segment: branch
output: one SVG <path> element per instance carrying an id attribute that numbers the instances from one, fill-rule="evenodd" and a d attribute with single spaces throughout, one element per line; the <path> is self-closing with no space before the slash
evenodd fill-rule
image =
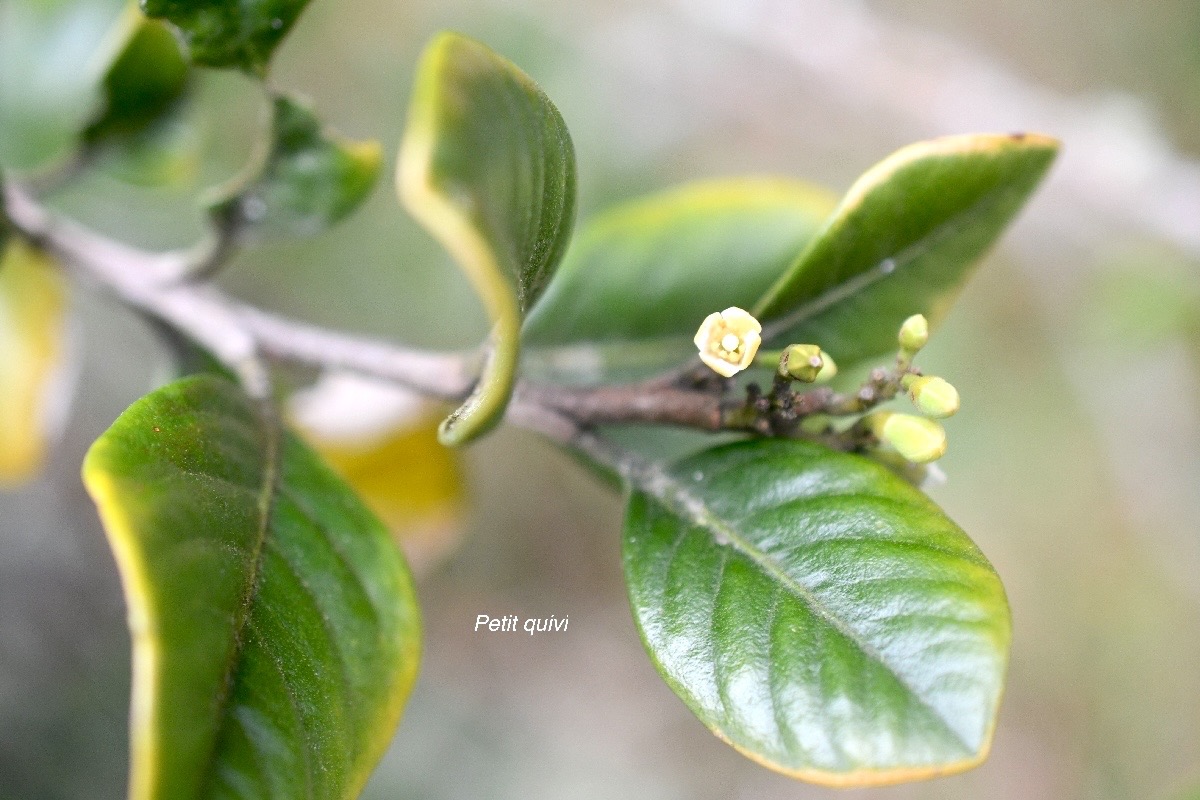
<path id="1" fill-rule="evenodd" d="M 237 374 L 250 394 L 265 399 L 271 392 L 265 358 L 349 371 L 390 381 L 432 398 L 457 402 L 469 394 L 475 378 L 470 355 L 428 351 L 326 329 L 265 311 L 231 297 L 197 275 L 196 269 L 213 263 L 206 248 L 162 253 L 149 252 L 124 245 L 46 210 L 25 190 L 10 184 L 4 188 L 5 211 L 15 228 L 86 279 L 113 293 L 124 303 L 198 343 Z M 712 432 L 725 430 L 816 439 L 839 449 L 852 449 L 862 443 L 857 432 L 802 431 L 800 421 L 815 414 L 854 415 L 894 395 L 900 375 L 879 370 L 857 395 L 841 395 L 824 388 L 795 393 L 788 382 L 778 378 L 766 394 L 754 383 L 735 395 L 732 381 L 689 367 L 644 382 L 610 386 L 568 387 L 518 381 L 508 413 L 509 420 L 586 452 L 594 442 L 581 434 L 601 424 L 669 425 Z"/>
<path id="2" fill-rule="evenodd" d="M 81 276 L 113 293 L 124 303 L 172 327 L 199 343 L 240 376 L 250 393 L 263 397 L 267 390 L 267 372 L 261 361 L 263 356 L 322 367 L 341 368 L 383 378 L 434 398 L 456 400 L 468 394 L 472 381 L 465 358 L 458 354 L 435 353 L 368 338 L 333 332 L 261 310 L 231 298 L 214 285 L 190 280 L 196 265 L 193 251 L 154 253 L 126 246 L 48 211 L 21 188 L 8 183 L 4 188 L 5 211 L 13 226 L 26 237 L 51 252 Z"/>

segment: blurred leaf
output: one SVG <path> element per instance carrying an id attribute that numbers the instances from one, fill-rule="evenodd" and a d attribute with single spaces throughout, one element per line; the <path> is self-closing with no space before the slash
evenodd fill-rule
<path id="1" fill-rule="evenodd" d="M 420 63 L 400 155 L 398 190 L 407 209 L 454 257 L 477 289 L 493 323 L 490 353 L 473 395 L 443 423 L 440 433 L 443 443 L 462 444 L 489 430 L 502 416 L 512 389 L 518 359 L 521 320 L 550 280 L 569 240 L 575 209 L 575 169 L 573 147 L 565 124 L 555 106 L 524 72 L 480 43 L 452 33 L 442 33 L 428 46 Z"/>
<path id="2" fill-rule="evenodd" d="M 76 138 L 95 112 L 102 76 L 128 35 L 128 17 L 122 17 L 124 0 L 25 0 L 0 4 L 0 164 L 30 170 L 62 157 L 75 145 Z"/>
<path id="3" fill-rule="evenodd" d="M 272 55 L 308 4 L 308 0 L 261 0 L 252 3 L 241 0 L 141 0 L 141 8 L 149 17 L 164 18 L 179 28 L 189 49 L 191 58 L 196 64 L 212 67 L 232 67 L 260 77 L 265 75 Z"/>
<path id="4" fill-rule="evenodd" d="M 130 798 L 183 800 L 213 796 L 343 798 L 356 796 L 389 741 L 417 672 L 419 649 L 418 609 L 406 565 L 382 526 L 311 451 L 263 417 L 234 384 L 210 375 L 179 380 L 137 402 L 95 443 L 84 464 L 84 479 L 102 518 L 121 573 L 134 638 Z"/>
<path id="5" fill-rule="evenodd" d="M 343 477 L 387 527 L 404 552 L 413 569 L 419 574 L 449 554 L 458 544 L 463 525 L 464 501 L 462 476 L 457 454 L 439 442 L 436 435 L 439 416 L 426 417 L 370 443 L 350 443 L 314 440 L 314 448 Z"/>
<path id="6" fill-rule="evenodd" d="M 187 186 L 193 184 L 201 172 L 205 133 L 199 113 L 191 108 L 187 114 L 172 114 L 143 131 L 110 143 L 98 153 L 97 167 L 115 179 L 137 186 Z"/>
<path id="7" fill-rule="evenodd" d="M 374 186 L 382 163 L 382 153 L 377 141 L 353 142 L 325 129 L 312 111 L 291 98 L 280 95 L 273 98 L 271 132 L 265 155 L 250 171 L 250 177 L 238 179 L 233 186 L 220 190 L 222 197 L 211 204 L 211 212 L 234 225 L 267 234 L 311 235 L 319 233 L 348 215 L 364 201 Z"/>
<path id="8" fill-rule="evenodd" d="M 57 425 L 57 410 L 65 405 L 65 389 L 61 382 L 65 345 L 66 286 L 61 274 L 48 255 L 14 238 L 5 246 L 0 231 L 0 485 L 16 483 L 33 477 L 43 464 L 48 441 Z"/>
<path id="9" fill-rule="evenodd" d="M 388 382 L 346 373 L 325 373 L 317 383 L 293 395 L 288 410 L 294 424 L 326 462 L 338 472 L 389 529 L 418 575 L 454 550 L 462 533 L 465 501 L 459 453 L 439 444 L 436 429 L 443 410 L 418 395 Z"/>
<path id="10" fill-rule="evenodd" d="M 749 178 L 698 182 L 624 204 L 587 223 L 573 241 L 556 276 L 526 322 L 527 368 L 567 372 L 574 361 L 578 371 L 594 370 L 608 353 L 619 368 L 622 354 L 640 367 L 657 368 L 680 362 L 695 354 L 692 338 L 707 314 L 733 306 L 748 308 L 784 273 L 833 209 L 836 200 L 821 189 L 790 180 Z M 577 345 L 601 342 L 609 347 L 581 349 Z"/>
<path id="11" fill-rule="evenodd" d="M 102 85 L 103 97 L 100 110 L 82 134 L 87 158 L 98 160 L 108 174 L 126 182 L 147 186 L 184 183 L 195 177 L 199 170 L 201 142 L 193 120 L 183 113 L 193 76 L 177 40 L 164 23 L 147 19 L 135 9 L 128 16 L 128 38 L 123 50 L 110 67 Z"/>
<path id="12" fill-rule="evenodd" d="M 1088 340 L 1104 342 L 1107 346 L 1120 345 L 1131 351 L 1155 347 L 1181 336 L 1200 337 L 1200 272 L 1194 263 L 1182 259 L 1175 252 L 1129 253 L 1100 265 L 1090 275 L 1092 282 L 1085 303 L 1079 310 Z"/>
<path id="13" fill-rule="evenodd" d="M 756 305 L 753 313 L 777 332 L 765 344 L 778 347 L 793 342 L 816 342 L 844 367 L 895 349 L 897 328 L 907 316 L 922 312 L 934 325 L 946 315 L 974 262 L 991 246 L 1039 183 L 1058 151 L 1057 141 L 1037 134 L 981 135 L 946 137 L 907 146 L 870 169 L 853 185 L 822 230 L 780 280 Z"/>
<path id="14" fill-rule="evenodd" d="M 720 447 L 682 461 L 659 481 L 657 497 L 635 490 L 630 502 L 624 537 L 624 563 L 634 615 L 650 655 L 667 683 L 717 735 L 760 764 L 800 779 L 838 787 L 886 784 L 966 770 L 982 761 L 989 749 L 1011 641 L 1009 609 L 998 575 L 966 535 L 918 490 L 870 460 L 795 441 L 756 440 Z"/>
<path id="15" fill-rule="evenodd" d="M 84 131 L 83 139 L 94 146 L 106 139 L 129 137 L 144 131 L 171 110 L 183 96 L 189 82 L 190 72 L 174 36 L 163 24 L 141 18 L 135 20 L 124 48 L 110 67 L 103 81 L 103 108 L 96 118 Z"/>

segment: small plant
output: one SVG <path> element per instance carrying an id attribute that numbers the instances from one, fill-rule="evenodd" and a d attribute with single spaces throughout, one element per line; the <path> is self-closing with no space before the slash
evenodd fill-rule
<path id="1" fill-rule="evenodd" d="M 102 86 L 104 103 L 80 133 L 77 154 L 56 175 L 9 177 L 4 187 L 0 315 L 0 471 L 11 480 L 31 473 L 44 446 L 44 391 L 61 351 L 63 275 L 98 284 L 181 342 L 191 373 L 137 401 L 95 442 L 82 468 L 122 575 L 133 641 L 130 798 L 356 797 L 388 743 L 417 674 L 421 632 L 412 579 L 387 531 L 350 486 L 287 426 L 278 368 L 288 363 L 373 377 L 452 406 L 437 434 L 446 447 L 464 446 L 503 422 L 536 432 L 590 464 L 628 493 L 622 560 L 633 614 L 651 660 L 672 689 L 715 734 L 756 762 L 800 779 L 839 787 L 886 784 L 964 771 L 987 757 L 1003 686 L 1010 639 L 1009 609 L 999 577 L 965 533 L 917 488 L 947 447 L 940 419 L 959 410 L 959 392 L 943 378 L 922 374 L 917 358 L 970 271 L 1029 197 L 1055 157 L 1057 142 L 1035 134 L 964 135 L 911 144 L 870 169 L 839 202 L 787 179 L 731 179 L 692 184 L 620 206 L 574 229 L 576 170 L 568 125 L 528 75 L 480 43 L 449 32 L 433 39 L 421 61 L 398 160 L 398 196 L 471 279 L 491 319 L 491 334 L 475 353 L 430 352 L 316 327 L 254 308 L 222 292 L 208 278 L 260 237 L 316 234 L 351 213 L 372 189 L 383 161 L 379 145 L 342 140 L 302 102 L 265 87 L 272 111 L 271 137 L 239 183 L 210 200 L 211 239 L 186 252 L 151 253 L 102 236 L 48 210 L 40 196 L 111 149 L 139 147 L 185 103 L 196 68 L 233 68 L 258 78 L 306 3 L 141 2 L 146 16 L 131 14 Z M 616 444 L 607 427 L 633 423 L 737 435 L 674 463 Z M 828 382 L 874 361 L 857 387 Z M 908 412 L 880 407 L 903 393 Z"/>

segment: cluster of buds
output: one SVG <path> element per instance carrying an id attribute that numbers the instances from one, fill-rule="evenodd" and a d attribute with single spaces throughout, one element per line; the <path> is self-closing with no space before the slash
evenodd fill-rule
<path id="1" fill-rule="evenodd" d="M 899 329 L 895 371 L 875 369 L 870 380 L 854 395 L 838 395 L 823 388 L 819 406 L 797 417 L 798 395 L 788 388 L 792 382 L 812 384 L 830 381 L 838 370 L 831 356 L 815 344 L 792 344 L 780 351 L 759 354 L 763 326 L 749 313 L 735 306 L 707 316 L 694 338 L 703 364 L 727 379 L 748 368 L 758 354 L 759 365 L 775 369 L 775 388 L 770 396 L 764 395 L 755 383 L 748 387 L 749 402 L 738 413 L 736 425 L 767 433 L 793 430 L 786 423 L 791 418 L 802 434 L 842 436 L 832 425 L 831 416 L 857 416 L 904 390 L 920 414 L 909 414 L 886 410 L 869 411 L 843 433 L 860 436 L 857 446 L 875 450 L 883 460 L 895 460 L 897 456 L 912 465 L 927 464 L 941 457 L 946 451 L 946 432 L 936 420 L 954 415 L 959 407 L 958 391 L 941 377 L 923 375 L 912 366 L 914 357 L 929 341 L 929 324 L 921 313 L 907 318 Z M 778 417 L 757 416 L 777 413 Z"/>
<path id="2" fill-rule="evenodd" d="M 958 411 L 960 403 L 958 392 L 952 384 L 939 377 L 914 374 L 910 371 L 913 358 L 929 341 L 929 324 L 923 315 L 917 314 L 906 319 L 899 330 L 898 339 L 897 369 L 902 374 L 900 385 L 923 416 L 887 411 L 877 411 L 865 416 L 861 424 L 877 441 L 893 450 L 909 462 L 916 464 L 930 463 L 944 455 L 946 448 L 946 431 L 936 420 L 951 416 Z"/>

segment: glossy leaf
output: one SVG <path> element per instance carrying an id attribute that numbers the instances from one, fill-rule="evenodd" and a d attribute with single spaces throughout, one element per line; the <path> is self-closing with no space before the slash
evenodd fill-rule
<path id="1" fill-rule="evenodd" d="M 271 133 L 265 153 L 246 178 L 239 179 L 234 186 L 223 190 L 223 197 L 210 205 L 213 214 L 242 229 L 264 234 L 310 235 L 319 233 L 348 215 L 366 199 L 378 178 L 382 157 L 381 147 L 374 141 L 356 142 L 345 139 L 324 128 L 312 111 L 292 98 L 278 95 L 273 99 Z"/>
<path id="2" fill-rule="evenodd" d="M 461 444 L 487 431 L 501 418 L 512 389 L 519 353 L 521 320 L 548 283 L 566 247 L 575 213 L 575 169 L 573 147 L 565 124 L 555 106 L 524 72 L 480 43 L 452 33 L 442 33 L 428 46 L 419 68 L 400 154 L 397 189 L 408 210 L 451 254 L 475 286 L 493 323 L 488 359 L 473 395 L 441 425 L 441 439 L 448 444 Z"/>
<path id="3" fill-rule="evenodd" d="M 262 0 L 255 2 L 240 0 L 140 0 L 141 9 L 150 17 L 166 19 L 178 28 L 189 49 L 190 57 L 196 64 L 212 67 L 233 67 L 258 76 L 265 75 L 272 56 L 310 0 Z"/>
<path id="4" fill-rule="evenodd" d="M 76 137 L 93 116 L 100 97 L 99 87 L 104 71 L 121 46 L 128 19 L 121 16 L 127 0 L 23 0 L 19 2 L 0 2 L 0 165 L 31 170 L 63 158 L 76 145 Z"/>
<path id="5" fill-rule="evenodd" d="M 409 572 L 385 529 L 310 450 L 267 420 L 233 383 L 211 375 L 176 381 L 133 404 L 93 446 L 84 463 L 84 480 L 100 512 L 122 576 L 133 639 L 131 798 L 135 800 L 228 797 L 355 798 L 388 743 L 415 678 L 419 654 L 418 611 Z"/>
<path id="6" fill-rule="evenodd" d="M 980 763 L 989 749 L 1011 641 L 1009 609 L 997 574 L 967 536 L 919 491 L 871 460 L 796 441 L 754 440 L 720 447 L 682 461 L 656 484 L 655 496 L 635 491 L 629 505 L 624 538 L 624 564 L 634 615 L 648 651 L 666 681 L 708 727 L 747 756 L 775 770 L 816 783 L 839 786 L 886 784 L 960 771 Z"/>
<path id="7" fill-rule="evenodd" d="M 65 318 L 67 307 L 65 282 L 60 272 L 47 255 L 14 238 L 4 247 L 4 233 L 0 229 L 0 486 L 21 482 L 34 476 L 43 463 L 48 442 L 59 427 L 68 392 L 63 383 L 66 336 Z"/>
<path id="8" fill-rule="evenodd" d="M 658 369 L 694 356 L 693 336 L 706 315 L 733 306 L 750 308 L 797 257 L 835 205 L 835 199 L 819 188 L 786 179 L 749 178 L 698 182 L 630 202 L 605 213 L 585 225 L 573 241 L 556 276 L 525 325 L 526 368 L 549 376 L 574 375 L 598 380 L 623 366 L 637 370 Z"/>
<path id="9" fill-rule="evenodd" d="M 868 171 L 855 183 L 822 229 L 781 279 L 757 303 L 753 312 L 768 325 L 768 345 L 782 346 L 792 342 L 815 342 L 831 354 L 842 367 L 896 349 L 896 331 L 905 317 L 922 312 L 934 325 L 945 316 L 975 261 L 992 245 L 1035 189 L 1053 160 L 1058 146 L 1055 140 L 1035 134 L 953 136 L 906 146 Z"/>
<path id="10" fill-rule="evenodd" d="M 130 29 L 125 46 L 109 68 L 102 83 L 103 109 L 83 133 L 84 140 L 93 146 L 105 140 L 131 137 L 143 132 L 166 115 L 182 98 L 189 83 L 190 71 L 175 37 L 162 23 L 145 19 L 139 14 L 129 22 Z"/>

